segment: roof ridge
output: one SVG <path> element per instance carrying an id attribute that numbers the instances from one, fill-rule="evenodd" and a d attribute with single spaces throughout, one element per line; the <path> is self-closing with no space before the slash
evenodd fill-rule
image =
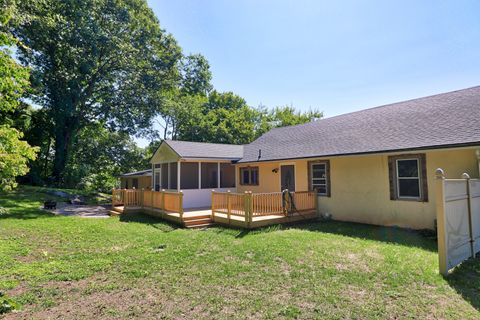
<path id="1" fill-rule="evenodd" d="M 451 91 L 434 94 L 429 95 L 400 101 L 395 102 L 381 105 L 364 109 L 349 112 L 325 118 L 319 119 L 322 120 L 330 119 L 334 118 L 349 115 L 351 114 L 363 112 L 381 108 L 390 107 L 399 104 L 407 103 L 413 101 L 431 98 L 438 96 L 440 96 L 454 93 L 464 91 L 470 90 L 476 88 L 480 88 L 480 84 L 476 86 L 469 87 L 467 88 L 459 89 Z"/>
<path id="2" fill-rule="evenodd" d="M 204 144 L 208 144 L 221 145 L 226 146 L 224 145 L 233 146 L 244 146 L 244 144 L 235 144 L 227 143 L 209 142 L 192 141 L 182 140 L 164 139 L 163 140 L 163 141 L 170 142 L 183 142 L 187 143 Z"/>

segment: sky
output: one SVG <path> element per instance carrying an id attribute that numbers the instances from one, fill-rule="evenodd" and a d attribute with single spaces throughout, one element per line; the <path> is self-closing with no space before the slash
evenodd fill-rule
<path id="1" fill-rule="evenodd" d="M 246 99 L 248 104 L 255 107 L 261 104 L 268 107 L 292 105 L 298 109 L 318 108 L 327 117 L 404 100 L 480 85 L 480 1 L 393 1 L 383 0 L 379 1 L 247 0 L 148 0 L 149 4 L 159 19 L 161 27 L 174 36 L 185 53 L 200 53 L 208 59 L 213 76 L 212 83 L 218 91 L 232 91 Z"/>

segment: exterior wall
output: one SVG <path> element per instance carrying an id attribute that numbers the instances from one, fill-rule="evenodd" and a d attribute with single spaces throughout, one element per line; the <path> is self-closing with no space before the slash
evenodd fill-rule
<path id="1" fill-rule="evenodd" d="M 425 151 L 426 157 L 427 180 L 429 197 L 428 202 L 423 202 L 403 200 L 390 200 L 388 156 L 395 154 L 385 154 L 323 158 L 330 160 L 331 197 L 319 196 L 319 208 L 321 213 L 328 213 L 332 215 L 333 219 L 381 225 L 407 227 L 417 229 L 434 228 L 435 212 L 435 199 L 434 188 L 435 170 L 440 167 L 445 171 L 447 178 L 459 178 L 463 172 L 467 172 L 472 178 L 479 177 L 479 167 L 474 148 L 464 149 L 450 149 Z M 251 191 L 256 192 L 280 192 L 280 170 L 276 174 L 271 170 L 278 169 L 281 164 L 295 164 L 296 191 L 308 191 L 308 162 L 315 159 L 303 159 L 280 162 L 263 162 L 249 164 L 259 167 L 259 186 L 245 186 L 237 183 L 237 192 Z M 248 165 L 238 163 L 236 173 L 238 182 L 240 182 L 239 169 Z M 420 150 L 412 153 L 422 153 Z"/>
<path id="2" fill-rule="evenodd" d="M 150 176 L 140 176 L 142 177 L 137 177 L 138 181 L 138 189 L 143 189 L 141 188 L 147 189 L 151 189 L 152 182 L 152 177 Z M 128 182 L 128 189 L 132 189 L 133 181 L 135 177 L 131 177 L 125 178 L 127 177 L 122 177 L 120 178 L 121 188 L 124 189 L 126 185 L 127 180 Z"/>

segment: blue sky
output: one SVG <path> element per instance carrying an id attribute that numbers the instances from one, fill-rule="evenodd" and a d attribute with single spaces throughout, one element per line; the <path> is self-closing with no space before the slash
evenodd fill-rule
<path id="1" fill-rule="evenodd" d="M 222 0 L 150 0 L 149 4 L 155 12 L 163 28 L 172 33 L 185 53 L 202 53 L 210 62 L 215 88 L 220 91 L 232 91 L 245 98 L 250 106 L 265 105 L 269 107 L 288 104 L 300 109 L 319 108 L 327 117 L 389 103 L 472 86 L 480 85 L 480 1 L 346 1 Z"/>

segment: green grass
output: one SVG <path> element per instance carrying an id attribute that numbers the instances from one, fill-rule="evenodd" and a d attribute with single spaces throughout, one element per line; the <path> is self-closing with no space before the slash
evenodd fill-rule
<path id="1" fill-rule="evenodd" d="M 52 216 L 38 209 L 45 195 L 32 188 L 22 188 L 16 192 L 0 195 L 0 205 L 9 211 L 0 215 L 0 288 L 22 306 L 20 312 L 7 314 L 7 318 L 168 318 L 222 319 L 233 318 L 299 319 L 324 318 L 336 319 L 395 318 L 448 318 L 467 319 L 480 318 L 480 259 L 468 261 L 459 267 L 446 279 L 439 275 L 435 242 L 412 231 L 338 222 L 320 222 L 271 227 L 253 231 L 245 231 L 217 227 L 205 231 L 179 229 L 165 222 L 142 215 L 131 215 L 105 219 L 94 219 Z"/>

